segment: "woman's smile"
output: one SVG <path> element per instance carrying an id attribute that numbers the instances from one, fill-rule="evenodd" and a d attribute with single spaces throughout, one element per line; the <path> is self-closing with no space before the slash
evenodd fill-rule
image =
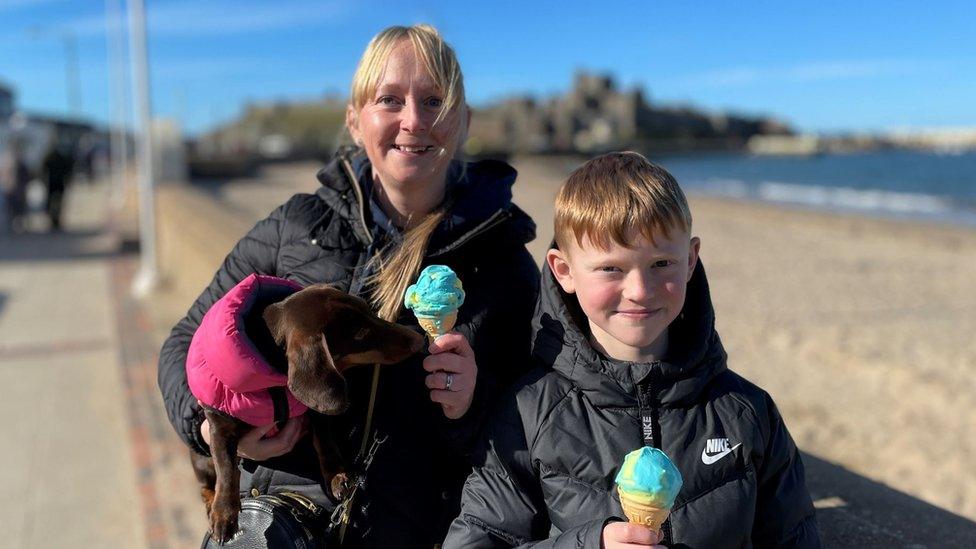
<path id="1" fill-rule="evenodd" d="M 436 148 L 430 145 L 426 146 L 404 145 L 394 144 L 393 149 L 399 153 L 406 156 L 421 156 L 432 151 Z"/>

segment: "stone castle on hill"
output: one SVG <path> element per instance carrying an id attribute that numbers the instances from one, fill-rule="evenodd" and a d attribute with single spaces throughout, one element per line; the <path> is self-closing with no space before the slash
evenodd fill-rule
<path id="1" fill-rule="evenodd" d="M 475 109 L 466 149 L 470 154 L 499 153 L 560 153 L 577 152 L 592 153 L 624 148 L 643 150 L 741 149 L 751 137 L 758 135 L 790 135 L 794 132 L 785 124 L 771 118 L 752 118 L 723 114 L 709 114 L 689 108 L 666 107 L 649 104 L 640 88 L 620 92 L 611 77 L 580 72 L 576 75 L 573 87 L 566 95 L 542 101 L 529 97 L 509 99 L 487 108 Z"/>

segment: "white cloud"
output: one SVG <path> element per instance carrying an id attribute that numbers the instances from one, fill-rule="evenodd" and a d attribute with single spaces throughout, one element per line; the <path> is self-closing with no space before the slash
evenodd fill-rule
<path id="1" fill-rule="evenodd" d="M 152 3 L 147 6 L 148 33 L 152 36 L 203 36 L 232 34 L 291 28 L 334 20 L 344 15 L 347 7 L 336 2 L 283 2 L 214 0 L 206 2 L 192 1 L 180 1 L 162 4 Z M 106 25 L 105 16 L 99 15 L 78 19 L 64 25 L 81 35 L 103 34 Z"/>
<path id="2" fill-rule="evenodd" d="M 937 73 L 953 67 L 953 62 L 941 60 L 889 59 L 887 60 L 851 60 L 810 62 L 781 67 L 734 67 L 694 73 L 673 77 L 661 82 L 671 86 L 722 87 L 744 86 L 763 83 L 800 83 L 833 80 L 843 80 L 898 76 L 905 76 Z"/>
<path id="3" fill-rule="evenodd" d="M 241 58 L 197 58 L 189 60 L 175 60 L 157 61 L 152 64 L 152 75 L 154 84 L 164 81 L 176 80 L 189 81 L 210 80 L 252 74 L 261 71 L 266 71 L 276 66 L 274 61 L 269 59 Z"/>
<path id="4" fill-rule="evenodd" d="M 732 86 L 749 84 L 761 78 L 762 74 L 760 70 L 753 68 L 740 67 L 738 68 L 724 69 L 691 75 L 690 78 L 695 79 L 705 80 L 719 86 Z"/>
<path id="5" fill-rule="evenodd" d="M 64 0 L 0 0 L 0 11 L 31 7 L 35 7 L 41 5 L 62 1 Z"/>
<path id="6" fill-rule="evenodd" d="M 825 80 L 853 78 L 869 78 L 889 76 L 904 76 L 939 71 L 952 65 L 946 61 L 890 60 L 866 61 L 818 62 L 804 64 L 792 67 L 785 71 L 784 75 L 789 81 L 803 82 Z"/>

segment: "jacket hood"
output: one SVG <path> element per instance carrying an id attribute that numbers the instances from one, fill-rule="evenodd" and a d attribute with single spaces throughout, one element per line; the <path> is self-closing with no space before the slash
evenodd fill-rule
<path id="1" fill-rule="evenodd" d="M 432 237 L 429 249 L 433 251 L 430 255 L 435 256 L 454 248 L 489 226 L 505 223 L 511 234 L 507 237 L 526 243 L 535 238 L 535 224 L 528 215 L 512 203 L 512 187 L 517 177 L 516 170 L 503 161 L 483 160 L 471 163 L 454 160 L 448 170 L 448 194 L 451 201 L 450 212 Z M 322 186 L 317 193 L 333 210 L 352 221 L 358 235 L 366 230 L 363 212 L 370 210 L 360 186 L 353 184 L 371 167 L 367 158 L 359 149 L 346 147 L 339 150 L 330 163 L 318 172 L 317 177 Z"/>
<path id="2" fill-rule="evenodd" d="M 699 259 L 688 285 L 685 302 L 681 314 L 669 327 L 669 349 L 666 359 L 649 363 L 626 362 L 607 358 L 594 349 L 589 340 L 589 326 L 576 297 L 562 290 L 547 265 L 543 266 L 541 295 L 533 323 L 533 355 L 545 365 L 572 381 L 598 406 L 628 406 L 637 404 L 638 385 L 646 385 L 657 402 L 665 406 L 678 406 L 694 401 L 712 379 L 726 369 L 726 355 L 714 326 L 714 314 L 704 269 Z"/>
<path id="3" fill-rule="evenodd" d="M 187 382 L 194 396 L 206 405 L 224 412 L 254 426 L 267 425 L 275 421 L 274 404 L 268 388 L 281 387 L 287 400 L 289 417 L 295 417 L 304 413 L 308 408 L 287 389 L 287 375 L 269 362 L 286 363 L 285 355 L 277 346 L 258 312 L 271 303 L 279 301 L 302 288 L 296 282 L 270 276 L 251 274 L 229 291 L 208 310 L 194 334 L 189 347 L 186 363 Z"/>

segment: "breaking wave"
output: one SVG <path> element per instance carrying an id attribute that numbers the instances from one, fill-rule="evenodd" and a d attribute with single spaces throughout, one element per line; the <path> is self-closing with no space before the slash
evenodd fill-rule
<path id="1" fill-rule="evenodd" d="M 710 178 L 700 184 L 691 186 L 690 190 L 710 195 L 795 205 L 822 210 L 855 212 L 898 217 L 918 217 L 970 224 L 976 224 L 976 204 L 964 204 L 957 198 L 918 193 L 896 192 L 877 189 L 859 189 L 844 187 L 799 184 L 774 181 L 748 182 L 736 179 Z"/>

